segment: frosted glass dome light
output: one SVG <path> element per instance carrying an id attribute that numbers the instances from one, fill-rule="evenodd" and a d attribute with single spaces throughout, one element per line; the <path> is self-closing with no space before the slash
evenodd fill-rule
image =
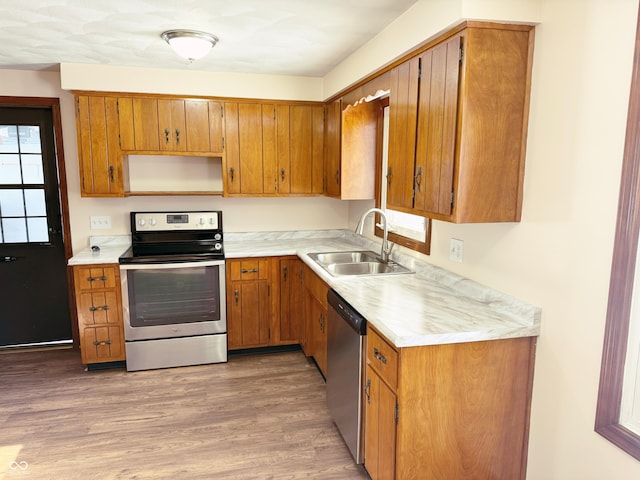
<path id="1" fill-rule="evenodd" d="M 205 32 L 190 30 L 170 30 L 162 33 L 161 38 L 167 42 L 174 50 L 178 55 L 186 59 L 190 62 L 203 58 L 219 40 L 216 36 Z"/>

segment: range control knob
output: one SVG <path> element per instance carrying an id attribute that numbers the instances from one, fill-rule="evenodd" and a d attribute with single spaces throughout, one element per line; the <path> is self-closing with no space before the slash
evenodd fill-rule
<path id="1" fill-rule="evenodd" d="M 214 236 L 214 240 L 219 241 L 217 240 L 221 240 L 222 236 L 220 233 L 216 233 Z"/>
<path id="2" fill-rule="evenodd" d="M 157 223 L 156 219 L 155 218 L 151 218 L 149 221 L 149 223 L 151 226 L 155 226 Z"/>
<path id="3" fill-rule="evenodd" d="M 215 250 L 221 250 L 222 248 L 222 244 L 220 243 L 215 243 L 214 246 Z"/>
<path id="4" fill-rule="evenodd" d="M 137 223 L 139 224 L 137 225 L 144 226 L 146 224 L 146 220 L 145 222 L 144 218 L 139 218 Z"/>
<path id="5" fill-rule="evenodd" d="M 199 222 L 198 221 L 199 225 L 204 225 L 205 223 L 205 221 L 203 217 L 200 217 Z"/>

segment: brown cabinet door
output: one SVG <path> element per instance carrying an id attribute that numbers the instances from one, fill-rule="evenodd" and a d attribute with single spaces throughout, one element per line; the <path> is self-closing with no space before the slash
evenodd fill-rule
<path id="1" fill-rule="evenodd" d="M 185 131 L 185 102 L 181 100 L 159 99 L 157 103 L 158 126 L 159 150 L 167 152 L 186 152 Z"/>
<path id="2" fill-rule="evenodd" d="M 341 121 L 342 113 L 341 100 L 339 99 L 325 107 L 325 127 L 324 140 L 325 144 L 324 167 L 324 191 L 325 195 L 339 198 L 341 193 Z"/>
<path id="3" fill-rule="evenodd" d="M 262 130 L 263 152 L 263 185 L 265 194 L 277 194 L 279 178 L 278 171 L 278 159 L 276 111 L 276 106 L 272 104 L 262 105 Z"/>
<path id="4" fill-rule="evenodd" d="M 414 209 L 425 214 L 434 213 L 450 216 L 452 207 L 453 183 L 456 142 L 456 124 L 458 109 L 458 92 L 460 61 L 460 37 L 458 36 L 449 41 L 430 49 L 420 56 L 421 73 L 415 172 L 414 177 L 415 200 Z"/>
<path id="5" fill-rule="evenodd" d="M 222 102 L 214 101 L 208 101 L 209 117 L 209 143 L 210 152 L 221 154 L 224 152 L 224 108 Z"/>
<path id="6" fill-rule="evenodd" d="M 326 375 L 327 361 L 327 311 L 312 295 L 307 295 L 308 303 L 306 310 L 307 312 L 307 318 L 308 334 L 307 341 L 310 345 L 309 351 L 310 356 L 313 356 L 318 367 L 324 375 Z"/>
<path id="7" fill-rule="evenodd" d="M 81 330 L 81 346 L 82 362 L 85 364 L 116 361 L 121 361 L 125 359 L 124 340 L 122 334 L 122 328 L 119 326 L 99 326 L 97 327 L 88 327 Z"/>
<path id="8" fill-rule="evenodd" d="M 77 123 L 79 163 L 81 179 L 81 196 L 112 196 L 119 197 L 124 195 L 124 189 L 122 171 L 122 160 L 119 143 L 119 133 L 118 102 L 116 98 L 108 97 L 83 95 L 77 97 Z"/>
<path id="9" fill-rule="evenodd" d="M 298 259 L 283 259 L 279 261 L 280 271 L 280 312 L 279 337 L 280 343 L 299 343 L 302 336 L 304 312 L 304 300 L 303 263 Z"/>
<path id="10" fill-rule="evenodd" d="M 204 100 L 185 100 L 184 104 L 185 118 L 184 147 L 186 151 L 193 153 L 201 152 L 206 153 L 211 151 L 210 130 L 209 119 L 210 109 L 209 102 Z"/>
<path id="11" fill-rule="evenodd" d="M 378 376 L 368 364 L 366 368 L 365 391 L 365 455 L 364 464 L 372 480 L 393 480 L 395 476 L 396 395 Z"/>
<path id="12" fill-rule="evenodd" d="M 160 151 L 158 116 L 158 100 L 151 98 L 143 98 L 137 97 L 133 99 L 133 117 L 134 133 L 135 149 L 139 151 Z"/>
<path id="13" fill-rule="evenodd" d="M 228 348 L 233 349 L 265 346 L 269 344 L 270 309 L 270 295 L 268 281 L 264 280 L 252 281 L 230 282 L 227 302 L 228 310 Z"/>
<path id="14" fill-rule="evenodd" d="M 290 105 L 278 105 L 276 108 L 276 130 L 277 166 L 277 175 L 278 193 L 283 194 L 288 194 L 291 190 L 291 143 L 292 139 L 291 130 L 292 127 L 291 122 Z"/>
<path id="15" fill-rule="evenodd" d="M 226 194 L 237 194 L 241 193 L 240 174 L 239 113 L 239 107 L 237 103 L 225 103 L 224 107 L 225 113 L 225 150 L 223 176 L 224 189 Z"/>
<path id="16" fill-rule="evenodd" d="M 263 152 L 262 135 L 262 106 L 259 104 L 239 104 L 239 133 L 240 169 L 240 176 L 241 192 L 245 194 L 260 194 L 264 192 L 263 183 L 263 171 L 262 156 Z"/>
<path id="17" fill-rule="evenodd" d="M 416 57 L 394 68 L 390 73 L 390 79 L 391 89 L 389 101 L 389 137 L 388 168 L 386 173 L 388 189 L 387 194 L 387 205 L 391 208 L 404 211 L 413 207 L 412 193 L 416 137 L 419 69 L 419 59 Z"/>

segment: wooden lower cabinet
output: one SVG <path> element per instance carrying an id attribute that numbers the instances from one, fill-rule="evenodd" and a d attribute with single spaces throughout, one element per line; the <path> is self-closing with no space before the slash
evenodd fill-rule
<path id="1" fill-rule="evenodd" d="M 323 375 L 326 375 L 327 361 L 327 322 L 328 312 L 327 293 L 329 289 L 328 285 L 317 276 L 310 268 L 304 265 L 304 286 L 305 332 L 303 345 L 303 349 L 306 355 L 314 358 Z"/>
<path id="2" fill-rule="evenodd" d="M 395 348 L 370 325 L 367 335 L 366 376 L 364 383 L 365 413 L 365 467 L 373 480 L 422 478 L 466 480 L 495 478 L 496 479 L 525 479 L 530 404 L 535 343 L 535 337 L 418 347 Z"/>
<path id="3" fill-rule="evenodd" d="M 82 363 L 87 364 L 120 361 L 125 360 L 125 354 L 119 265 L 108 264 L 92 264 L 90 265 L 77 265 L 73 267 L 75 293 Z"/>
<path id="4" fill-rule="evenodd" d="M 283 345 L 300 343 L 303 330 L 302 289 L 302 262 L 296 257 L 264 257 L 233 259 L 228 259 L 226 263 L 227 293 L 227 334 L 229 350 Z"/>

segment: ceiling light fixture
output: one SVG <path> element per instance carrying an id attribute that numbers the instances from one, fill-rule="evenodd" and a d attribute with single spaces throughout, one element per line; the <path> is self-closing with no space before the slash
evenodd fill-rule
<path id="1" fill-rule="evenodd" d="M 161 38 L 167 42 L 174 50 L 177 54 L 191 62 L 202 58 L 215 46 L 219 39 L 215 36 L 205 32 L 190 30 L 170 30 L 162 33 Z"/>

